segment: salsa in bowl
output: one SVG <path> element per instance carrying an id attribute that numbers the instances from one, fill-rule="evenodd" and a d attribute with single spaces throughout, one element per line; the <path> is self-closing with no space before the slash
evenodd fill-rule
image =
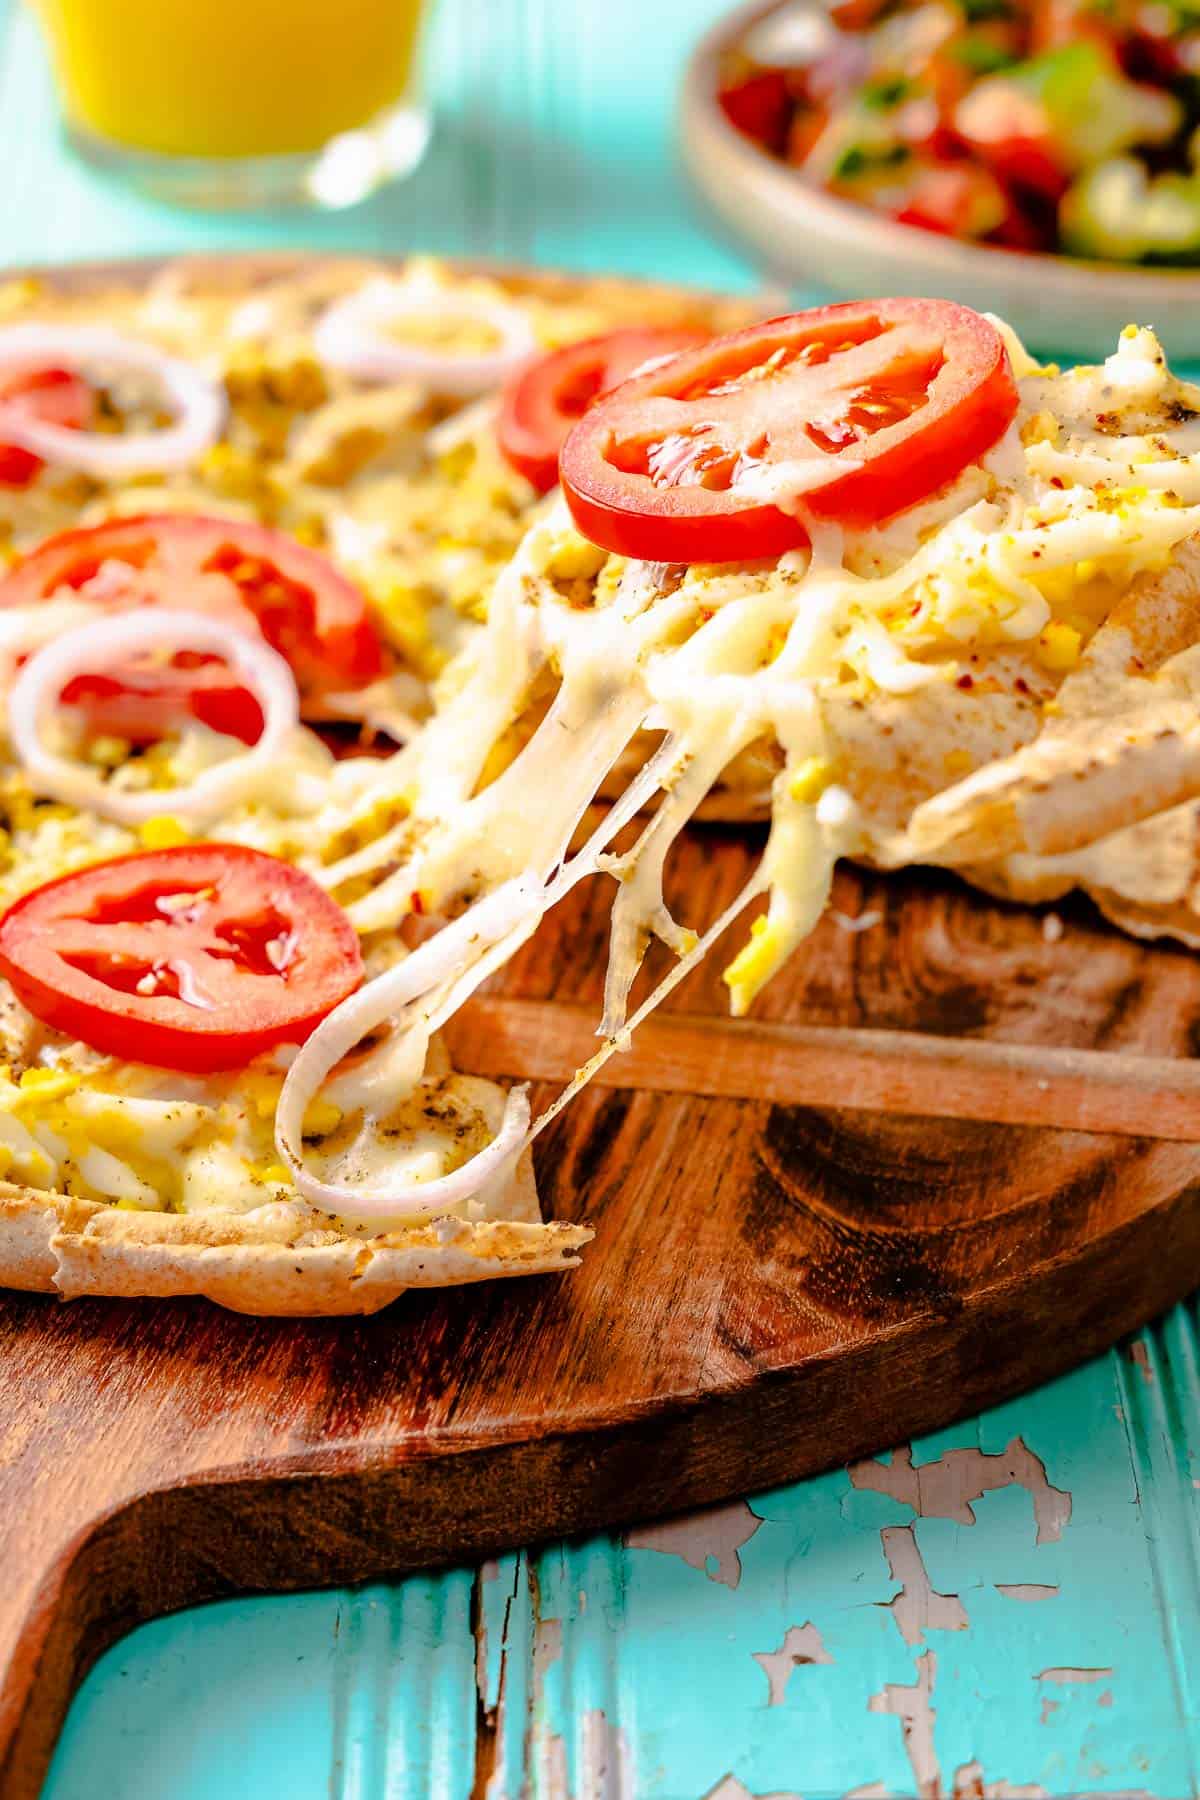
<path id="1" fill-rule="evenodd" d="M 1100 347 L 1133 316 L 1152 316 L 1177 354 L 1200 354 L 1200 14 L 1175 5 L 1084 0 L 776 0 L 736 12 L 704 40 L 689 65 L 682 119 L 685 153 L 700 187 L 736 233 L 754 243 L 776 274 L 844 291 L 938 292 L 1018 318 L 1022 331 L 1043 347 L 1083 351 Z"/>

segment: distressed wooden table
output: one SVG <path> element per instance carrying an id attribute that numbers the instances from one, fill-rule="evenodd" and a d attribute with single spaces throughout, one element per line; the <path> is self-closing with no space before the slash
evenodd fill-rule
<path id="1" fill-rule="evenodd" d="M 1085 1792 L 1176 1797 L 1200 1793 L 1200 1705 L 1194 1672 L 1200 1636 L 1200 1367 L 1194 1307 L 1185 1307 L 1119 1350 L 1028 1398 L 859 1466 L 676 1522 L 362 1590 L 222 1603 L 145 1627 L 106 1655 L 75 1702 L 46 1791 L 47 1800 L 384 1800 L 745 1800 L 745 1796 L 1035 1796 Z M 671 163 L 669 105 L 685 45 L 719 10 L 719 0 L 443 0 L 431 50 L 440 133 L 429 162 L 411 184 L 335 219 L 193 218 L 151 206 L 72 165 L 61 151 L 31 22 L 0 0 L 0 112 L 5 144 L 2 258 L 6 263 L 269 242 L 494 254 L 747 287 L 754 275 L 692 209 Z M 20 1557 L 20 1521 L 7 1521 L 5 1552 Z"/>

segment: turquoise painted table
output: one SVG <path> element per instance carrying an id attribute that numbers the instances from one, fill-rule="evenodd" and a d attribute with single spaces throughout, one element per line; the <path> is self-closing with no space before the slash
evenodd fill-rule
<path id="1" fill-rule="evenodd" d="M 751 1796 L 1135 1794 L 1175 1797 L 1200 1793 L 1200 1539 L 1200 1364 L 1194 1311 L 1185 1308 L 1141 1338 L 1038 1394 L 869 1464 L 670 1524 L 367 1589 L 215 1605 L 143 1628 L 106 1655 L 74 1704 L 47 1789 L 48 1800 L 269 1800 L 743 1800 Z M 430 162 L 410 185 L 337 219 L 196 219 L 149 206 L 73 166 L 61 153 L 32 27 L 0 3 L 0 118 L 4 126 L 3 259 L 10 262 L 263 243 L 484 253 L 746 287 L 754 272 L 711 238 L 672 168 L 668 103 L 686 44 L 719 8 L 713 0 L 444 0 L 431 52 L 440 131 Z"/>

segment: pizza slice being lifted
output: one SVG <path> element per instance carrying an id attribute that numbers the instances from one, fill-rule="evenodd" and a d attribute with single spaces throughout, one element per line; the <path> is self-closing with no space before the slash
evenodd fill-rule
<path id="1" fill-rule="evenodd" d="M 392 931 L 359 938 L 319 884 L 320 867 L 368 841 L 398 810 L 383 778 L 387 757 L 430 709 L 430 684 L 486 614 L 488 591 L 552 480 L 558 443 L 592 396 L 638 362 L 751 316 L 746 305 L 635 282 L 450 267 L 264 257 L 169 264 L 147 282 L 138 268 L 15 280 L 0 288 L 0 563 L 0 707 L 12 742 L 12 695 L 32 734 L 0 763 L 0 904 L 10 907 L 8 972 L 0 996 L 0 1282 L 64 1293 L 203 1294 L 239 1310 L 311 1313 L 374 1310 L 405 1289 L 563 1268 L 590 1234 L 582 1226 L 542 1223 L 527 1157 L 467 1203 L 437 1214 L 335 1219 L 300 1198 L 274 1145 L 275 1107 L 294 1043 L 328 1004 L 404 953 Z M 309 1149 L 332 1168 L 438 1175 L 492 1138 L 504 1107 L 500 1088 L 454 1073 L 438 1045 L 416 1086 L 348 1067 L 341 1107 L 328 1097 L 310 1119 Z M 83 642 L 86 668 L 56 684 L 55 661 Z M 61 955 L 22 974 L 52 935 Z M 313 937 L 332 953 L 314 984 Z M 362 782 L 382 784 L 361 823 Z"/>
<path id="2" fill-rule="evenodd" d="M 630 374 L 626 345 L 584 368 L 561 355 L 523 368 L 499 415 L 543 435 L 539 486 L 560 437 L 563 492 L 531 507 L 524 535 L 435 684 L 431 716 L 389 755 L 338 759 L 300 722 L 302 648 L 211 603 L 214 588 L 182 577 L 150 606 L 35 625 L 71 597 L 51 581 L 20 609 L 37 641 L 14 639 L 4 710 L 13 754 L 10 907 L 0 925 L 12 1059 L 0 1109 L 10 1187 L 0 1258 L 6 1278 L 71 1292 L 199 1292 L 256 1311 L 366 1310 L 406 1285 L 562 1266 L 587 1233 L 540 1223 L 528 1179 L 531 1140 L 746 907 L 763 903 L 724 980 L 740 1014 L 822 914 L 837 858 L 952 866 L 991 891 L 1041 898 L 1080 884 L 1131 929 L 1192 937 L 1200 760 L 1191 686 L 1200 637 L 1194 537 L 1200 524 L 1200 394 L 1170 373 L 1153 333 L 1130 328 L 1104 366 L 1067 372 L 1035 366 L 1003 326 L 947 302 L 879 301 L 819 309 L 669 351 Z M 437 1032 L 576 884 L 614 876 L 610 955 L 597 1055 L 537 1122 L 520 1087 L 508 1093 L 447 1071 Z M 770 816 L 763 861 L 719 919 L 675 920 L 662 895 L 665 859 L 689 819 L 715 807 L 727 817 Z M 193 706 L 169 736 L 113 747 L 80 705 L 117 667 L 168 684 L 181 673 L 245 691 L 258 713 L 244 731 L 215 729 Z M 677 957 L 659 988 L 635 1001 L 635 981 L 654 938 Z M 372 345 L 380 321 L 367 301 L 336 347 Z"/>

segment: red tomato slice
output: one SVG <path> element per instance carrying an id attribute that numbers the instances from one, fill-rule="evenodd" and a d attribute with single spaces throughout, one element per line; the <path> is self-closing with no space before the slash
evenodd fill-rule
<path id="1" fill-rule="evenodd" d="M 685 352 L 600 399 L 572 430 L 561 456 L 561 482 L 576 524 L 597 545 L 622 554 L 662 562 L 711 562 L 770 558 L 808 541 L 802 520 L 760 496 L 776 470 L 788 493 L 817 515 L 854 526 L 873 524 L 933 494 L 995 443 L 1016 413 L 1017 391 L 1004 345 L 994 326 L 970 309 L 944 300 L 886 299 L 838 304 L 765 322 Z"/>
<path id="2" fill-rule="evenodd" d="M 201 1072 L 239 1067 L 280 1043 L 299 1043 L 363 978 L 358 937 L 344 912 L 307 874 L 272 856 L 242 846 L 210 843 L 120 857 L 60 877 L 22 897 L 0 919 L 0 969 L 23 1004 L 43 1023 L 108 1054 L 172 1069 Z"/>
<path id="3" fill-rule="evenodd" d="M 558 349 L 526 365 L 511 378 L 504 391 L 497 426 L 498 441 L 505 457 L 540 492 L 548 492 L 558 481 L 558 456 L 572 426 L 599 395 L 617 386 L 645 362 L 705 341 L 703 333 L 682 328 L 625 328 Z"/>
<path id="4" fill-rule="evenodd" d="M 330 692 L 359 688 L 384 672 L 383 649 L 360 590 L 321 555 L 271 527 L 239 521 L 170 514 L 140 516 L 67 531 L 46 540 L 0 582 L 0 606 L 35 604 L 65 590 L 88 590 L 87 597 L 119 611 L 142 605 L 174 606 L 213 614 L 240 628 L 255 629 L 289 661 L 305 702 Z M 212 725 L 215 711 L 238 722 L 233 734 L 252 742 L 260 709 L 248 689 L 234 687 L 226 673 L 201 675 L 202 664 L 185 671 L 176 664 L 163 684 L 163 705 L 155 731 L 145 670 L 113 670 L 105 683 L 69 690 L 65 698 L 86 703 L 92 729 L 145 742 L 165 734 L 185 710 Z M 129 692 L 138 695 L 136 732 L 123 729 Z"/>
<path id="5" fill-rule="evenodd" d="M 104 672 L 76 677 L 62 692 L 61 701 L 78 710 L 88 736 L 108 735 L 142 746 L 159 741 L 170 726 L 191 717 L 212 729 L 253 745 L 263 730 L 263 712 L 257 699 L 217 660 L 196 658 L 193 666 L 180 666 L 181 658 L 166 667 L 128 667 L 119 674 Z"/>
<path id="6" fill-rule="evenodd" d="M 134 605 L 166 605 L 212 613 L 235 624 L 256 624 L 265 639 L 288 660 L 305 695 L 361 686 L 383 672 L 383 652 L 361 591 L 319 552 L 302 546 L 285 533 L 257 523 L 184 514 L 140 515 L 67 531 L 45 540 L 0 583 L 0 606 L 32 604 L 65 589 L 78 590 L 93 583 L 103 567 L 104 576 L 88 595 L 122 610 Z"/>
<path id="7" fill-rule="evenodd" d="M 92 391 L 84 379 L 71 371 L 58 368 L 30 368 L 0 377 L 0 409 L 14 405 L 41 421 L 72 429 L 80 429 L 89 421 L 92 408 Z M 28 486 L 44 466 L 42 460 L 25 448 L 0 442 L 0 486 L 19 488 Z"/>

